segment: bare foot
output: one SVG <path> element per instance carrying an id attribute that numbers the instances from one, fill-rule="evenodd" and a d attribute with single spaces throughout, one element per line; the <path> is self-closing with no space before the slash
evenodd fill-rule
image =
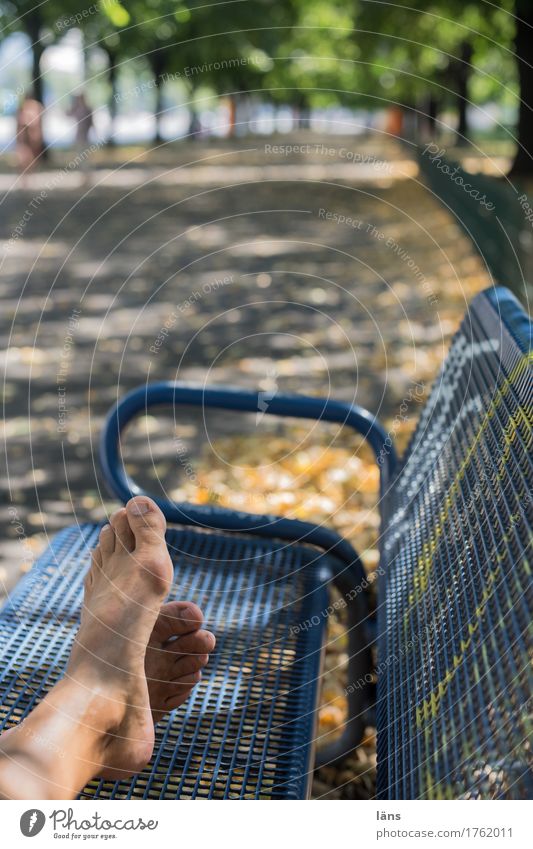
<path id="1" fill-rule="evenodd" d="M 145 672 L 153 724 L 157 723 L 167 713 L 185 702 L 194 687 L 201 679 L 201 671 L 207 664 L 216 642 L 213 634 L 201 628 L 203 617 L 201 610 L 193 602 L 170 602 L 162 606 L 148 645 L 145 658 Z M 138 711 L 129 711 L 120 727 L 115 732 L 106 753 L 106 767 L 100 774 L 102 778 L 116 780 L 127 777 L 145 766 L 149 759 L 135 769 L 131 768 L 132 745 L 136 743 L 136 735 L 138 731 Z"/>
<path id="2" fill-rule="evenodd" d="M 141 770 L 151 757 L 154 743 L 154 720 L 186 698 L 207 655 L 214 645 L 214 637 L 200 636 L 201 613 L 195 605 L 172 603 L 161 607 L 170 587 L 173 571 L 164 538 L 166 524 L 163 514 L 150 498 L 138 496 L 111 517 L 111 525 L 103 527 L 86 580 L 81 622 L 65 676 L 86 688 L 88 693 L 98 692 L 105 699 L 106 731 L 106 747 L 103 760 L 108 766 L 103 777 L 123 778 Z M 144 664 L 151 680 L 148 685 Z"/>

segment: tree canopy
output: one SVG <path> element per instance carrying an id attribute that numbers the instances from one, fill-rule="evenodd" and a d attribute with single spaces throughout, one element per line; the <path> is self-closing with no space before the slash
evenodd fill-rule
<path id="1" fill-rule="evenodd" d="M 459 138 L 467 136 L 467 103 L 482 106 L 493 101 L 516 109 L 520 84 L 522 136 L 527 132 L 531 93 L 527 72 L 527 54 L 533 39 L 520 39 L 520 30 L 532 24 L 529 0 L 501 0 L 498 4 L 477 0 L 398 0 L 393 4 L 380 0 L 353 0 L 349 5 L 339 0 L 217 0 L 207 3 L 200 0 L 98 0 L 81 12 L 74 0 L 48 0 L 40 5 L 28 0 L 6 0 L 0 3 L 0 21 L 5 32 L 23 30 L 31 39 L 34 57 L 33 74 L 35 93 L 42 100 L 40 61 L 44 48 L 74 26 L 82 29 L 88 50 L 98 46 L 108 55 L 111 90 L 115 92 L 117 67 L 128 61 L 148 70 L 154 80 L 157 96 L 156 111 L 161 112 L 163 86 L 169 74 L 183 79 L 192 94 L 197 85 L 207 86 L 216 94 L 236 96 L 258 91 L 271 100 L 303 108 L 339 104 L 372 108 L 393 104 L 419 112 L 435 125 L 438 115 L 453 108 L 457 113 Z"/>

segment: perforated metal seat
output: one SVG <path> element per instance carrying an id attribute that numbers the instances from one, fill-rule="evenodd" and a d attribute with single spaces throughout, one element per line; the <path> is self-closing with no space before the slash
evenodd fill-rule
<path id="1" fill-rule="evenodd" d="M 476 297 L 456 337 L 386 500 L 381 564 L 378 705 L 378 785 L 381 798 L 532 798 L 533 790 L 531 767 L 531 616 L 533 609 L 533 589 L 531 581 L 531 547 L 533 523 L 533 384 L 530 322 L 508 291 L 498 288 Z"/>
<path id="2" fill-rule="evenodd" d="M 217 636 L 217 651 L 201 682 L 185 705 L 156 726 L 156 751 L 148 768 L 129 782 L 94 782 L 83 792 L 83 797 L 120 798 L 300 798 L 305 796 L 309 777 L 310 742 L 313 735 L 324 614 L 327 608 L 327 590 L 323 583 L 324 557 L 310 546 L 293 545 L 284 553 L 274 542 L 175 529 L 168 532 L 168 543 L 175 566 L 175 581 L 170 598 L 195 598 Z M 0 619 L 2 720 L 20 721 L 63 673 L 78 624 L 84 576 L 90 561 L 90 550 L 96 543 L 99 527 L 90 525 L 65 530 L 55 538 L 51 549 L 14 594 Z M 320 626 L 303 629 L 301 623 L 318 618 Z"/>

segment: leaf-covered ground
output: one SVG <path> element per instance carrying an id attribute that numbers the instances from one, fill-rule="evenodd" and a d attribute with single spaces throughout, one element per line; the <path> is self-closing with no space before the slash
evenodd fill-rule
<path id="1" fill-rule="evenodd" d="M 2 195 L 1 354 L 6 364 L 4 385 L 6 462 L 0 481 L 4 495 L 0 574 L 4 594 L 10 591 L 57 529 L 75 521 L 100 520 L 116 505 L 103 488 L 97 465 L 97 438 L 106 411 L 119 395 L 147 380 L 176 379 L 259 387 L 266 401 L 279 391 L 329 396 L 360 404 L 377 414 L 400 447 L 404 445 L 468 301 L 491 281 L 467 240 L 422 182 L 408 148 L 382 139 L 308 136 L 272 139 L 175 146 L 151 154 L 141 150 L 94 153 L 91 172 L 79 173 L 65 153 L 22 190 L 8 166 L 0 178 Z M 353 541 L 370 573 L 378 565 L 378 474 L 369 451 L 355 436 L 324 425 L 282 424 L 269 416 L 198 415 L 186 410 L 179 422 L 152 413 L 132 426 L 126 445 L 127 464 L 140 480 L 165 490 L 171 497 L 327 522 Z M 321 797 L 366 798 L 374 794 L 374 735 L 371 727 L 363 744 L 341 768 L 323 768 L 315 777 L 314 794 Z M 331 617 L 318 737 L 329 736 L 343 720 L 345 642 L 342 623 Z"/>

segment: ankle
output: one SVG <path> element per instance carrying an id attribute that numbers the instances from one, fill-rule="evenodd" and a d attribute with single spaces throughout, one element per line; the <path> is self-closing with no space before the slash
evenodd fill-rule
<path id="1" fill-rule="evenodd" d="M 86 669 L 82 668 L 76 670 L 75 674 L 61 680 L 54 689 L 55 698 L 74 707 L 72 719 L 83 724 L 84 728 L 102 738 L 102 743 L 105 747 L 107 737 L 114 734 L 124 720 L 127 709 L 127 693 L 125 685 L 121 687 L 120 681 L 111 682 L 95 673 L 94 668 L 90 666 Z"/>

